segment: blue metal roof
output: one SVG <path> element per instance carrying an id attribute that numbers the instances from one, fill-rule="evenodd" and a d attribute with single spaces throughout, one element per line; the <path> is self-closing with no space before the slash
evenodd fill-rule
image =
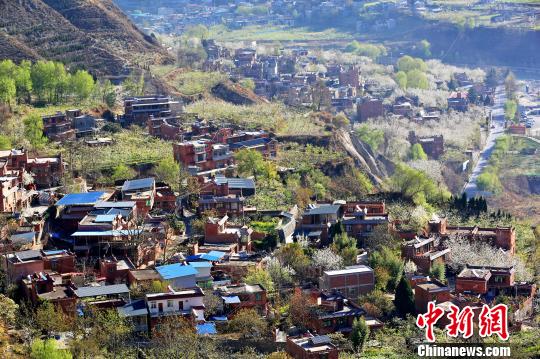
<path id="1" fill-rule="evenodd" d="M 199 324 L 196 326 L 197 334 L 200 335 L 208 335 L 217 334 L 217 330 L 214 323 L 208 322 L 209 323 Z"/>
<path id="2" fill-rule="evenodd" d="M 47 256 L 55 255 L 60 254 L 66 253 L 66 250 L 47 250 L 42 252 Z"/>
<path id="3" fill-rule="evenodd" d="M 237 296 L 222 296 L 223 301 L 224 299 L 225 304 L 240 304 L 241 302 L 239 297 Z"/>
<path id="4" fill-rule="evenodd" d="M 96 191 L 98 192 L 78 193 L 72 193 L 66 195 L 56 203 L 57 206 L 80 205 L 93 205 L 100 200 L 104 200 L 108 192 Z"/>
<path id="5" fill-rule="evenodd" d="M 243 178 L 228 178 L 221 176 L 216 176 L 215 180 L 214 181 L 219 185 L 227 183 L 229 188 L 234 189 L 255 189 L 255 182 L 253 179 Z"/>
<path id="6" fill-rule="evenodd" d="M 156 270 L 164 280 L 166 280 L 198 274 L 198 271 L 194 267 L 187 265 L 183 265 L 179 263 L 161 266 L 155 268 Z"/>
<path id="7" fill-rule="evenodd" d="M 153 187 L 155 180 L 154 178 L 145 178 L 143 179 L 129 180 L 124 182 L 122 189 L 123 192 L 127 191 L 131 191 L 149 188 Z"/>
<path id="8" fill-rule="evenodd" d="M 113 222 L 116 217 L 115 215 L 97 215 L 94 221 L 94 222 L 99 223 L 104 223 Z"/>
<path id="9" fill-rule="evenodd" d="M 114 202 L 104 201 L 100 201 L 102 202 L 97 202 L 95 205 L 96 208 L 131 208 L 135 206 L 137 202 L 131 201 L 122 201 Z"/>
<path id="10" fill-rule="evenodd" d="M 233 149 L 239 149 L 243 147 L 249 148 L 251 147 L 255 147 L 259 146 L 264 145 L 271 141 L 271 139 L 269 138 L 257 138 L 249 140 L 230 144 L 230 148 Z"/>
<path id="11" fill-rule="evenodd" d="M 191 262 L 190 261 L 189 266 L 191 266 L 194 268 L 210 268 L 212 267 L 212 263 L 207 261 L 201 261 L 197 262 Z"/>
<path id="12" fill-rule="evenodd" d="M 200 258 L 205 260 L 212 261 L 218 261 L 222 259 L 226 254 L 225 252 L 217 251 L 213 250 L 207 253 L 201 254 Z"/>

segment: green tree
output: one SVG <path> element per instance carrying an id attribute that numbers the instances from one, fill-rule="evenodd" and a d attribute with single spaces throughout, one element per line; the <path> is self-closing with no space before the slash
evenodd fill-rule
<path id="1" fill-rule="evenodd" d="M 425 73 L 417 69 L 415 69 L 408 72 L 407 73 L 407 87 L 410 88 L 416 88 L 426 90 L 429 88 L 429 82 Z"/>
<path id="2" fill-rule="evenodd" d="M 479 96 L 474 86 L 471 86 L 468 91 L 467 99 L 468 99 L 470 103 L 475 104 L 478 102 L 479 98 Z"/>
<path id="3" fill-rule="evenodd" d="M 425 153 L 421 144 L 417 143 L 413 145 L 412 144 L 410 151 L 410 156 L 411 160 L 427 160 L 428 158 L 427 154 Z"/>
<path id="4" fill-rule="evenodd" d="M 414 70 L 418 70 L 422 72 L 424 72 L 427 70 L 427 66 L 422 59 L 414 58 L 408 55 L 406 55 L 397 60 L 397 65 L 398 71 L 403 71 L 407 73 Z"/>
<path id="5" fill-rule="evenodd" d="M 357 258 L 358 252 L 356 239 L 348 236 L 346 232 L 344 232 L 339 234 L 334 237 L 332 245 L 332 249 L 343 258 L 344 265 L 352 265 L 357 263 Z"/>
<path id="6" fill-rule="evenodd" d="M 15 70 L 13 77 L 16 86 L 17 98 L 20 102 L 21 101 L 26 98 L 28 103 L 30 100 L 30 95 L 32 90 L 31 67 L 31 63 L 27 60 L 23 60 L 20 64 Z"/>
<path id="7" fill-rule="evenodd" d="M 361 141 L 369 145 L 372 151 L 376 152 L 384 141 L 384 131 L 379 129 L 372 128 L 367 124 L 363 124 L 356 129 L 356 134 Z"/>
<path id="8" fill-rule="evenodd" d="M 429 57 L 431 57 L 431 44 L 425 38 L 418 43 L 418 46 L 417 46 L 421 55 L 426 58 Z"/>
<path id="9" fill-rule="evenodd" d="M 111 176 L 111 180 L 114 182 L 114 181 L 123 180 L 128 180 L 133 178 L 136 174 L 134 170 L 124 164 L 118 164 L 113 170 L 113 172 Z"/>
<path id="10" fill-rule="evenodd" d="M 31 359 L 71 359 L 72 357 L 71 353 L 66 350 L 58 349 L 56 345 L 56 341 L 53 339 L 47 339 L 45 340 L 37 339 L 32 342 L 30 356 Z"/>
<path id="11" fill-rule="evenodd" d="M 320 111 L 330 106 L 331 104 L 331 96 L 329 91 L 324 81 L 319 79 L 313 87 L 311 92 L 313 108 L 317 111 Z"/>
<path id="12" fill-rule="evenodd" d="M 34 93 L 36 94 L 39 100 L 44 100 L 46 97 L 50 102 L 55 91 L 56 83 L 55 77 L 56 75 L 56 71 L 54 62 L 50 61 L 42 61 L 40 60 L 33 65 L 31 71 L 31 76 Z"/>
<path id="13" fill-rule="evenodd" d="M 254 309 L 242 309 L 235 315 L 228 325 L 228 330 L 237 333 L 241 333 L 245 337 L 249 336 L 257 338 L 266 336 L 268 333 L 268 325 Z"/>
<path id="14" fill-rule="evenodd" d="M 140 75 L 138 79 L 137 79 L 133 73 L 128 77 L 128 78 L 123 81 L 122 85 L 125 92 L 130 96 L 139 96 L 143 95 L 144 91 L 144 75 L 142 74 Z"/>
<path id="15" fill-rule="evenodd" d="M 241 80 L 240 81 L 240 85 L 245 88 L 253 91 L 255 88 L 255 82 L 252 80 L 254 79 L 246 78 Z"/>
<path id="16" fill-rule="evenodd" d="M 38 327 L 43 331 L 49 334 L 56 332 L 60 332 L 64 331 L 68 329 L 69 321 L 66 315 L 62 311 L 61 309 L 57 309 L 51 302 L 45 301 L 39 305 L 36 311 L 35 320 Z"/>
<path id="17" fill-rule="evenodd" d="M 369 259 L 370 266 L 376 270 L 377 287 L 382 290 L 394 291 L 401 278 L 404 264 L 400 256 L 390 248 L 383 245 L 379 250 L 372 252 Z"/>
<path id="18" fill-rule="evenodd" d="M 245 176 L 254 176 L 257 180 L 257 178 L 261 177 L 269 179 L 273 179 L 277 178 L 277 171 L 274 164 L 270 162 L 265 160 L 263 156 L 259 151 L 248 149 L 243 149 L 236 152 L 234 155 L 237 165 L 237 170 L 240 175 Z"/>
<path id="19" fill-rule="evenodd" d="M 405 275 L 402 275 L 396 290 L 395 296 L 394 303 L 399 314 L 404 317 L 408 314 L 415 314 L 415 307 L 413 293 L 410 285 L 408 280 Z"/>
<path id="20" fill-rule="evenodd" d="M 14 80 L 10 78 L 6 77 L 0 77 L 0 102 L 1 102 L 11 107 L 12 104 L 16 97 L 16 85 Z"/>
<path id="21" fill-rule="evenodd" d="M 511 99 L 507 99 L 504 106 L 505 110 L 505 116 L 507 121 L 513 121 L 515 122 L 517 118 L 516 113 L 517 115 L 517 103 L 516 101 Z"/>
<path id="22" fill-rule="evenodd" d="M 450 198 L 450 193 L 443 186 L 443 184 L 435 183 L 428 175 L 421 171 L 412 168 L 400 162 L 396 167 L 393 175 L 391 178 L 391 183 L 396 191 L 402 193 L 403 197 L 413 200 L 414 204 L 426 206 L 428 202 L 431 203 L 435 203 Z"/>
<path id="23" fill-rule="evenodd" d="M 181 168 L 180 170 L 180 165 L 176 162 L 172 156 L 167 156 L 159 162 L 155 170 L 156 175 L 158 179 L 168 184 L 174 188 L 177 188 L 180 182 L 181 177 L 180 174 Z"/>
<path id="24" fill-rule="evenodd" d="M 445 267 L 446 266 L 442 263 L 439 262 L 432 266 L 430 270 L 429 275 L 443 282 L 446 280 Z"/>
<path id="25" fill-rule="evenodd" d="M 33 114 L 26 117 L 23 121 L 25 138 L 30 142 L 31 146 L 35 149 L 39 149 L 43 147 L 47 143 L 47 139 L 43 133 L 43 122 L 41 118 L 38 114 Z"/>
<path id="26" fill-rule="evenodd" d="M 12 148 L 12 144 L 11 140 L 8 136 L 0 134 L 0 150 L 8 150 Z"/>
<path id="27" fill-rule="evenodd" d="M 267 292 L 272 293 L 274 290 L 274 284 L 270 275 L 268 271 L 264 270 L 265 269 L 250 268 L 244 280 L 245 283 L 253 285 L 258 284 L 262 285 L 267 291 Z"/>
<path id="28" fill-rule="evenodd" d="M 355 318 L 353 322 L 351 334 L 351 339 L 353 346 L 357 352 L 362 352 L 369 336 L 369 328 L 366 323 L 364 317 Z"/>
<path id="29" fill-rule="evenodd" d="M 395 76 L 395 79 L 397 83 L 401 89 L 406 89 L 407 87 L 407 81 L 408 81 L 407 77 L 407 73 L 403 71 L 398 71 Z"/>
<path id="30" fill-rule="evenodd" d="M 95 86 L 93 77 L 86 71 L 82 70 L 78 70 L 76 73 L 71 76 L 71 87 L 75 96 L 80 100 L 84 100 L 88 99 L 91 94 Z"/>
<path id="31" fill-rule="evenodd" d="M 296 273 L 303 273 L 310 264 L 309 257 L 305 253 L 303 249 L 300 244 L 296 243 L 288 243 L 278 249 L 275 253 L 276 258 L 284 265 L 289 266 L 294 269 Z"/>
<path id="32" fill-rule="evenodd" d="M 505 79 L 505 88 L 508 98 L 513 99 L 515 98 L 518 87 L 517 82 L 515 76 L 512 72 L 509 72 Z"/>
<path id="33" fill-rule="evenodd" d="M 117 95 L 113 85 L 110 80 L 107 79 L 107 80 L 100 82 L 97 87 L 98 91 L 98 95 L 101 102 L 105 104 L 110 108 L 112 108 L 115 106 L 116 102 Z"/>

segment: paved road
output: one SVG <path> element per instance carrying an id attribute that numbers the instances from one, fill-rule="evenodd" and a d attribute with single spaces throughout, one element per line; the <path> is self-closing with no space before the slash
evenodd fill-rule
<path id="1" fill-rule="evenodd" d="M 491 196 L 490 192 L 480 190 L 477 185 L 477 179 L 478 177 L 489 163 L 489 159 L 493 151 L 496 139 L 504 134 L 504 105 L 506 100 L 506 96 L 504 86 L 501 85 L 496 88 L 494 104 L 491 108 L 492 114 L 492 124 L 495 128 L 491 128 L 484 148 L 481 153 L 477 162 L 469 178 L 469 182 L 465 185 L 463 190 L 467 195 L 468 199 L 477 196 Z"/>

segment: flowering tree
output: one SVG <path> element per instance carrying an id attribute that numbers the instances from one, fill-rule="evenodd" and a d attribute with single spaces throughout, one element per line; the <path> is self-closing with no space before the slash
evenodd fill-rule
<path id="1" fill-rule="evenodd" d="M 321 249 L 315 251 L 312 258 L 313 266 L 320 267 L 324 270 L 335 270 L 343 268 L 344 266 L 343 258 L 338 254 L 336 254 L 333 250 L 329 248 Z"/>
<path id="2" fill-rule="evenodd" d="M 521 281 L 528 281 L 532 280 L 533 276 L 519 257 L 492 246 L 484 242 L 472 240 L 459 236 L 453 236 L 446 242 L 446 246 L 450 249 L 450 260 L 447 264 L 457 272 L 462 269 L 467 265 L 505 267 L 514 266 L 515 272 L 516 280 Z"/>

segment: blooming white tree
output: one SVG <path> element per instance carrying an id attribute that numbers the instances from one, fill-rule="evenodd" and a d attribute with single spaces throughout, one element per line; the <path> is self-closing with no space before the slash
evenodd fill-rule
<path id="1" fill-rule="evenodd" d="M 339 255 L 335 253 L 332 249 L 328 248 L 320 249 L 315 251 L 312 258 L 314 266 L 323 268 L 323 270 L 334 270 L 343 268 L 344 266 L 343 258 Z"/>
<path id="2" fill-rule="evenodd" d="M 417 271 L 417 267 L 415 263 L 409 260 L 405 263 L 404 268 L 405 273 L 414 273 Z"/>
<path id="3" fill-rule="evenodd" d="M 532 273 L 528 270 L 523 262 L 519 257 L 492 246 L 485 242 L 472 240 L 459 236 L 452 236 L 445 244 L 450 250 L 450 259 L 448 265 L 457 272 L 464 268 L 466 265 L 504 267 L 514 266 L 515 274 L 516 281 L 529 281 L 533 279 Z"/>
<path id="4" fill-rule="evenodd" d="M 293 277 L 296 273 L 290 266 L 284 265 L 280 262 L 278 258 L 274 257 L 267 257 L 263 259 L 263 264 L 271 277 L 273 282 L 278 288 L 292 284 L 294 282 Z"/>

